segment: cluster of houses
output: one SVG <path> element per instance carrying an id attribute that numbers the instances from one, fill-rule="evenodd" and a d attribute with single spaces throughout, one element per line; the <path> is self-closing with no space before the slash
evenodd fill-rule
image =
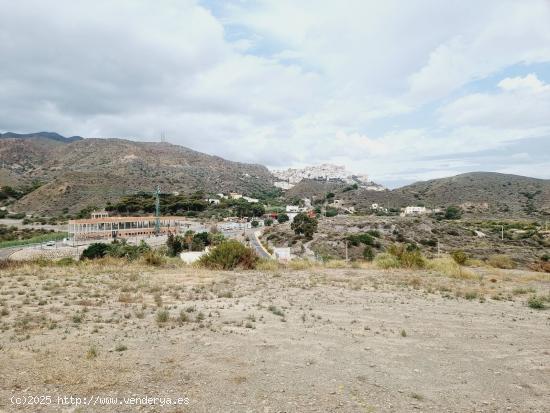
<path id="1" fill-rule="evenodd" d="M 400 215 L 403 216 L 414 216 L 423 215 L 442 212 L 440 208 L 438 208 L 430 209 L 423 206 L 408 206 L 401 210 L 402 211 Z"/>
<path id="2" fill-rule="evenodd" d="M 236 200 L 241 199 L 245 200 L 250 203 L 258 203 L 259 199 L 254 198 L 246 196 L 245 196 L 241 194 L 233 192 L 230 192 L 228 195 L 221 193 L 216 194 L 216 198 L 207 198 L 206 201 L 207 202 L 214 205 L 219 204 L 222 199 L 231 199 Z"/>

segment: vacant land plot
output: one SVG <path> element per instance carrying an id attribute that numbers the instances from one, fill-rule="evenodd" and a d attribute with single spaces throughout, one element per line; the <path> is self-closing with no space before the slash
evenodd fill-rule
<path id="1" fill-rule="evenodd" d="M 27 265 L 0 270 L 0 411 L 77 411 L 310 412 L 399 412 L 422 411 L 445 412 L 547 412 L 550 405 L 550 311 L 544 309 L 548 304 L 550 275 L 510 270 L 474 269 L 465 278 L 448 278 L 434 271 L 379 270 L 372 268 L 310 268 L 298 271 L 276 269 L 260 272 L 213 272 L 191 268 L 168 267 L 156 269 L 113 261 L 66 267 Z M 83 397 L 188 397 L 188 406 L 59 406 L 57 396 Z M 20 407 L 9 401 L 13 397 L 51 395 L 54 401 L 49 405 Z"/>

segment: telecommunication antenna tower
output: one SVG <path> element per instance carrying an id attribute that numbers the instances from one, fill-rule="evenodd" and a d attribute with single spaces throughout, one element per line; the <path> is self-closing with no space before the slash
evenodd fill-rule
<path id="1" fill-rule="evenodd" d="M 156 218 L 155 223 L 155 233 L 157 236 L 160 235 L 160 186 L 157 185 L 155 193 L 155 213 Z"/>

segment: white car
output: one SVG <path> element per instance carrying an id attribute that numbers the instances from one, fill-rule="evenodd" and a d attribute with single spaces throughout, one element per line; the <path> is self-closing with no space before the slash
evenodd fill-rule
<path id="1" fill-rule="evenodd" d="M 49 241 L 44 245 L 51 247 L 55 246 L 56 245 L 55 241 Z"/>

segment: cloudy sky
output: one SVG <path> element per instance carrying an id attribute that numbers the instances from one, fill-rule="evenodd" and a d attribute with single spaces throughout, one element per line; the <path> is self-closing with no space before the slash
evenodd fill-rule
<path id="1" fill-rule="evenodd" d="M 171 142 L 234 160 L 260 163 L 276 168 L 327 162 L 341 164 L 358 173 L 368 173 L 375 181 L 391 186 L 422 179 L 446 176 L 468 171 L 487 170 L 550 178 L 550 0 L 379 1 L 265 0 L 256 1 L 130 0 L 0 0 L 0 131 L 26 132 L 43 130 L 88 137 L 121 137 L 139 140 L 158 140 L 162 130 Z"/>

